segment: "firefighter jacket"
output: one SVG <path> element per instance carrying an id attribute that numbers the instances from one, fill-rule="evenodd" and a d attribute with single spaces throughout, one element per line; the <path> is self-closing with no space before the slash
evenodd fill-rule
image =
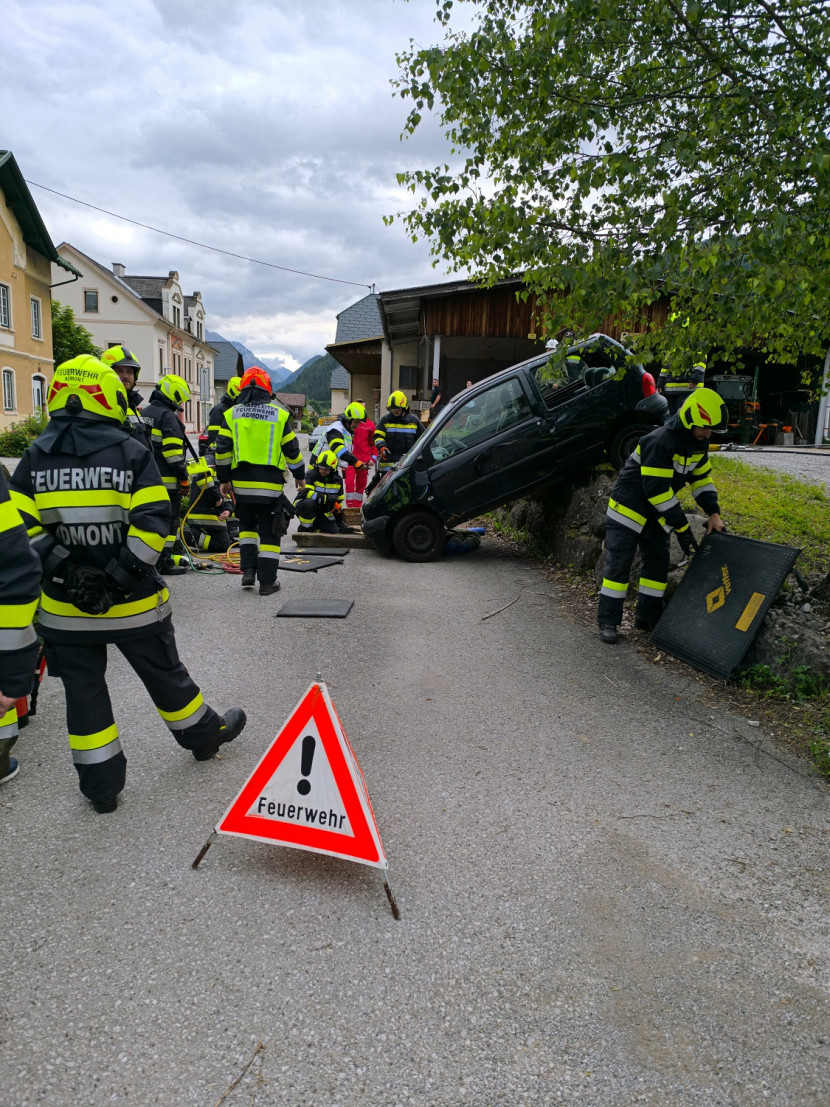
<path id="1" fill-rule="evenodd" d="M 187 479 L 186 458 L 185 430 L 178 416 L 178 407 L 158 389 L 154 389 L 151 395 L 149 404 L 143 410 L 142 414 L 145 421 L 149 420 L 152 426 L 151 434 L 154 457 L 164 485 L 169 491 L 175 490 L 179 483 Z"/>
<path id="2" fill-rule="evenodd" d="M 236 499 L 249 504 L 272 505 L 282 494 L 286 463 L 297 481 L 305 478 L 305 466 L 298 441 L 290 425 L 290 413 L 273 402 L 266 391 L 255 386 L 249 386 L 241 392 L 238 402 L 225 412 L 224 423 L 217 435 L 215 451 L 217 476 L 220 482 L 232 482 Z"/>
<path id="3" fill-rule="evenodd" d="M 719 512 L 717 493 L 712 478 L 708 441 L 697 441 L 675 415 L 662 427 L 657 428 L 641 439 L 619 474 L 610 494 L 607 517 L 638 533 L 642 531 L 647 522 L 654 519 L 668 532 L 686 529 L 688 521 L 676 493 L 688 483 L 697 503 L 709 515 Z"/>
<path id="4" fill-rule="evenodd" d="M 325 435 L 320 438 L 311 458 L 312 463 L 324 450 L 332 450 L 337 456 L 339 461 L 346 465 L 353 465 L 358 459 L 352 451 L 353 438 L 351 432 L 344 425 L 339 418 L 327 427 Z"/>
<path id="5" fill-rule="evenodd" d="M 157 624 L 169 615 L 168 592 L 154 567 L 163 548 L 170 524 L 170 502 L 152 455 L 121 426 L 53 417 L 46 429 L 23 454 L 11 481 L 12 497 L 28 529 L 30 540 L 44 567 L 38 626 L 42 638 L 62 642 L 111 642 L 156 631 Z M 52 578 L 49 567 L 57 554 L 67 551 L 70 563 L 106 571 L 114 565 L 131 583 L 113 590 L 113 602 L 108 611 L 97 616 L 83 612 L 71 602 L 62 584 Z"/>
<path id="6" fill-rule="evenodd" d="M 224 499 L 215 481 L 209 481 L 202 484 L 194 481 L 191 485 L 189 501 L 190 507 L 187 516 L 187 523 L 195 529 L 213 532 L 227 532 L 227 520 L 219 517 L 221 512 L 232 509 L 232 504 Z"/>
<path id="7" fill-rule="evenodd" d="M 690 355 L 678 354 L 671 357 L 669 365 L 662 370 L 658 382 L 666 395 L 682 394 L 704 386 L 707 360 L 705 355 Z"/>
<path id="8" fill-rule="evenodd" d="M 233 398 L 226 392 L 220 399 L 218 403 L 212 408 L 209 415 L 207 432 L 208 438 L 208 449 L 214 449 L 217 436 L 220 430 L 225 424 L 224 416 L 226 411 L 232 407 L 238 402 L 238 398 Z"/>
<path id="9" fill-rule="evenodd" d="M 377 426 L 374 437 L 374 442 L 379 451 L 384 447 L 390 451 L 391 461 L 399 461 L 424 431 L 423 425 L 415 415 L 409 412 L 404 412 L 399 416 L 395 416 L 390 412 L 381 418 Z"/>
<path id="10" fill-rule="evenodd" d="M 338 471 L 331 473 L 326 477 L 322 476 L 316 466 L 310 469 L 306 479 L 306 485 L 294 500 L 295 505 L 299 505 L 304 500 L 312 500 L 327 518 L 331 519 L 336 511 L 342 510 L 345 500 L 343 480 Z"/>
<path id="11" fill-rule="evenodd" d="M 139 409 L 143 401 L 143 397 L 136 389 L 127 392 L 128 408 L 124 424 L 135 439 L 152 450 L 152 433 L 153 425 L 151 420 L 143 417 Z"/>
<path id="12" fill-rule="evenodd" d="M 0 468 L 0 545 L 3 555 L 0 565 L 0 691 L 6 696 L 17 699 L 31 692 L 34 671 L 39 645 L 37 635 L 32 625 L 40 594 L 40 562 L 30 545 L 24 522 L 16 505 L 12 501 L 3 471 Z M 0 721 L 4 713 L 0 708 Z"/>

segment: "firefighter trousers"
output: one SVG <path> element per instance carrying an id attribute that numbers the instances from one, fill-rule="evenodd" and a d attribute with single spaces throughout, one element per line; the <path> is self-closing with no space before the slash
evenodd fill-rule
<path id="1" fill-rule="evenodd" d="M 258 581 L 262 583 L 271 584 L 276 581 L 279 563 L 280 545 L 280 536 L 274 533 L 273 526 L 274 517 L 269 504 L 259 504 L 243 501 L 237 498 L 236 513 L 239 523 L 240 566 L 242 570 L 255 569 Z"/>
<path id="2" fill-rule="evenodd" d="M 177 485 L 165 485 L 170 500 L 171 518 L 169 532 L 165 541 L 162 558 L 169 558 L 173 554 L 177 539 L 180 526 L 180 519 L 182 500 L 182 493 Z"/>
<path id="3" fill-rule="evenodd" d="M 639 547 L 642 559 L 641 572 L 638 584 L 638 596 L 635 618 L 651 625 L 656 624 L 661 615 L 669 567 L 669 552 L 670 536 L 656 520 L 649 520 L 640 533 L 608 518 L 606 532 L 606 555 L 603 578 L 598 608 L 598 621 L 600 625 L 607 624 L 618 626 L 622 620 L 623 608 L 634 558 Z"/>
<path id="4" fill-rule="evenodd" d="M 71 751 L 79 779 L 80 791 L 91 800 L 106 800 L 118 794 L 125 787 L 126 763 L 114 718 L 106 677 L 107 643 L 53 642 L 46 643 L 48 672 L 62 679 L 65 691 L 67 723 Z M 197 754 L 214 746 L 224 720 L 203 699 L 202 694 L 178 656 L 172 622 L 169 616 L 150 635 L 113 642 L 143 683 L 162 719 L 180 746 Z"/>

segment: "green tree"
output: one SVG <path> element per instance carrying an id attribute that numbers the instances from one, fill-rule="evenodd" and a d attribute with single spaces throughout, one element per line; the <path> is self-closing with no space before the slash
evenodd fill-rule
<path id="1" fill-rule="evenodd" d="M 655 355 L 680 339 L 728 360 L 752 342 L 781 362 L 824 353 L 830 340 L 830 114 L 827 8 L 811 0 L 436 0 L 442 44 L 400 53 L 397 92 L 413 102 L 403 134 L 415 133 L 426 111 L 437 114 L 453 152 L 447 164 L 401 172 L 397 179 L 417 197 L 416 207 L 399 215 L 414 239 L 428 237 L 434 256 L 487 282 L 524 270 L 529 293 L 538 295 L 549 335 L 566 328 L 594 331 L 610 313 L 626 327 L 661 296 L 668 296 L 679 319 L 642 340 Z M 465 30 L 452 28 L 462 2 L 475 10 Z M 676 328 L 687 317 L 690 325 L 679 337 Z"/>
<path id="2" fill-rule="evenodd" d="M 100 355 L 101 349 L 94 345 L 91 334 L 81 325 L 75 322 L 74 312 L 71 307 L 62 305 L 53 299 L 51 305 L 53 349 L 55 366 L 82 354 Z"/>

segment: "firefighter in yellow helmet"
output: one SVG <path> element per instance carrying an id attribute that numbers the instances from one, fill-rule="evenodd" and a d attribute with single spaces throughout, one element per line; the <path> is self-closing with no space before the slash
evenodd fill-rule
<path id="1" fill-rule="evenodd" d="M 408 399 L 402 391 L 394 391 L 389 397 L 387 403 L 387 414 L 380 419 L 375 432 L 374 440 L 379 456 L 378 471 L 367 491 L 371 492 L 375 485 L 408 451 L 420 435 L 425 431 L 419 418 L 410 412 Z"/>
<path id="2" fill-rule="evenodd" d="M 674 533 L 685 556 L 692 552 L 691 527 L 676 494 L 688 483 L 697 503 L 709 517 L 706 534 L 724 529 L 708 454 L 709 439 L 713 430 L 726 427 L 727 413 L 721 397 L 711 389 L 703 388 L 690 393 L 680 409 L 667 423 L 642 437 L 619 474 L 611 492 L 606 514 L 606 557 L 598 609 L 599 637 L 608 644 L 616 644 L 633 560 L 639 547 L 642 557 L 634 628 L 650 632 L 661 616 L 670 563 L 670 536 Z"/>
<path id="3" fill-rule="evenodd" d="M 287 517 L 294 512 L 283 492 L 285 466 L 290 469 L 299 489 L 305 485 L 305 466 L 297 439 L 291 427 L 290 413 L 273 400 L 273 391 L 269 374 L 259 366 L 252 366 L 243 375 L 238 402 L 224 413 L 224 422 L 216 439 L 216 467 L 222 495 L 234 497 L 239 525 L 240 566 L 242 570 L 242 588 L 252 588 L 258 578 L 260 595 L 267 596 L 279 591 L 281 584 L 277 580 L 281 539 L 287 528 Z"/>
<path id="4" fill-rule="evenodd" d="M 354 431 L 358 424 L 367 418 L 366 407 L 359 401 L 353 401 L 347 406 L 342 415 L 327 427 L 325 434 L 321 437 L 312 454 L 311 461 L 314 465 L 319 454 L 325 450 L 332 450 L 337 456 L 339 465 L 348 465 L 359 471 L 365 467 L 365 463 L 356 457 L 352 450 Z"/>
<path id="5" fill-rule="evenodd" d="M 151 394 L 150 401 L 142 415 L 152 423 L 151 438 L 155 460 L 171 503 L 171 518 L 170 529 L 166 538 L 163 555 L 158 564 L 159 571 L 169 576 L 187 572 L 187 566 L 176 559 L 177 540 L 183 496 L 189 492 L 186 461 L 186 433 L 179 416 L 180 407 L 190 400 L 190 387 L 183 377 L 166 370 Z"/>
<path id="6" fill-rule="evenodd" d="M 32 689 L 39 642 L 32 623 L 40 594 L 40 562 L 30 546 L 22 516 L 11 499 L 4 472 L 0 467 L 0 544 L 3 554 L 0 564 L 0 785 L 12 779 L 18 773 L 18 761 L 10 754 L 20 732 L 16 701 L 28 695 Z"/>
<path id="7" fill-rule="evenodd" d="M 122 345 L 115 345 L 102 352 L 101 361 L 111 367 L 116 373 L 124 386 L 128 400 L 128 408 L 124 426 L 138 439 L 152 449 L 152 421 L 144 419 L 140 412 L 143 397 L 136 388 L 141 368 L 136 355 Z"/>
<path id="8" fill-rule="evenodd" d="M 672 414 L 677 412 L 691 392 L 704 387 L 707 364 L 706 354 L 689 348 L 689 344 L 678 337 L 672 350 L 667 355 L 667 363 L 661 371 L 658 380 L 658 388 L 665 396 Z M 668 323 L 677 330 L 686 331 L 689 327 L 690 322 L 688 317 L 683 318 L 679 312 L 674 312 L 669 315 Z"/>
<path id="9" fill-rule="evenodd" d="M 211 409 L 208 420 L 206 457 L 209 465 L 215 466 L 215 447 L 217 435 L 224 424 L 224 416 L 226 411 L 237 403 L 241 387 L 242 377 L 233 375 L 227 382 L 226 391 L 217 404 Z"/>
<path id="10" fill-rule="evenodd" d="M 345 497 L 343 480 L 340 474 L 337 455 L 331 450 L 324 450 L 318 455 L 316 464 L 308 472 L 304 488 L 295 499 L 294 504 L 300 521 L 298 531 L 317 531 L 323 533 L 336 533 L 342 528 L 338 523 L 343 508 Z"/>
<path id="11" fill-rule="evenodd" d="M 57 367 L 48 396 L 49 426 L 24 453 L 11 480 L 12 500 L 22 516 L 43 569 L 38 628 L 45 645 L 49 674 L 60 677 L 65 687 L 69 741 L 82 792 L 100 814 L 114 811 L 125 783 L 126 765 L 105 679 L 108 643 L 116 645 L 147 689 L 161 717 L 179 744 L 200 761 L 213 758 L 221 744 L 234 740 L 246 723 L 244 711 L 234 707 L 222 717 L 209 707 L 178 656 L 167 588 L 154 568 L 169 530 L 170 501 L 151 453 L 123 428 L 128 403 L 125 389 L 113 371 L 91 355 L 82 355 Z"/>

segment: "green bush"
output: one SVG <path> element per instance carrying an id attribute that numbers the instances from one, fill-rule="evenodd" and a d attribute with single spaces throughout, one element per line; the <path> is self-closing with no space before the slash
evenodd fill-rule
<path id="1" fill-rule="evenodd" d="M 0 431 L 0 457 L 21 457 L 25 450 L 31 443 L 45 428 L 48 422 L 48 416 L 45 412 L 39 415 L 27 416 L 24 420 L 12 424 L 6 431 Z"/>

